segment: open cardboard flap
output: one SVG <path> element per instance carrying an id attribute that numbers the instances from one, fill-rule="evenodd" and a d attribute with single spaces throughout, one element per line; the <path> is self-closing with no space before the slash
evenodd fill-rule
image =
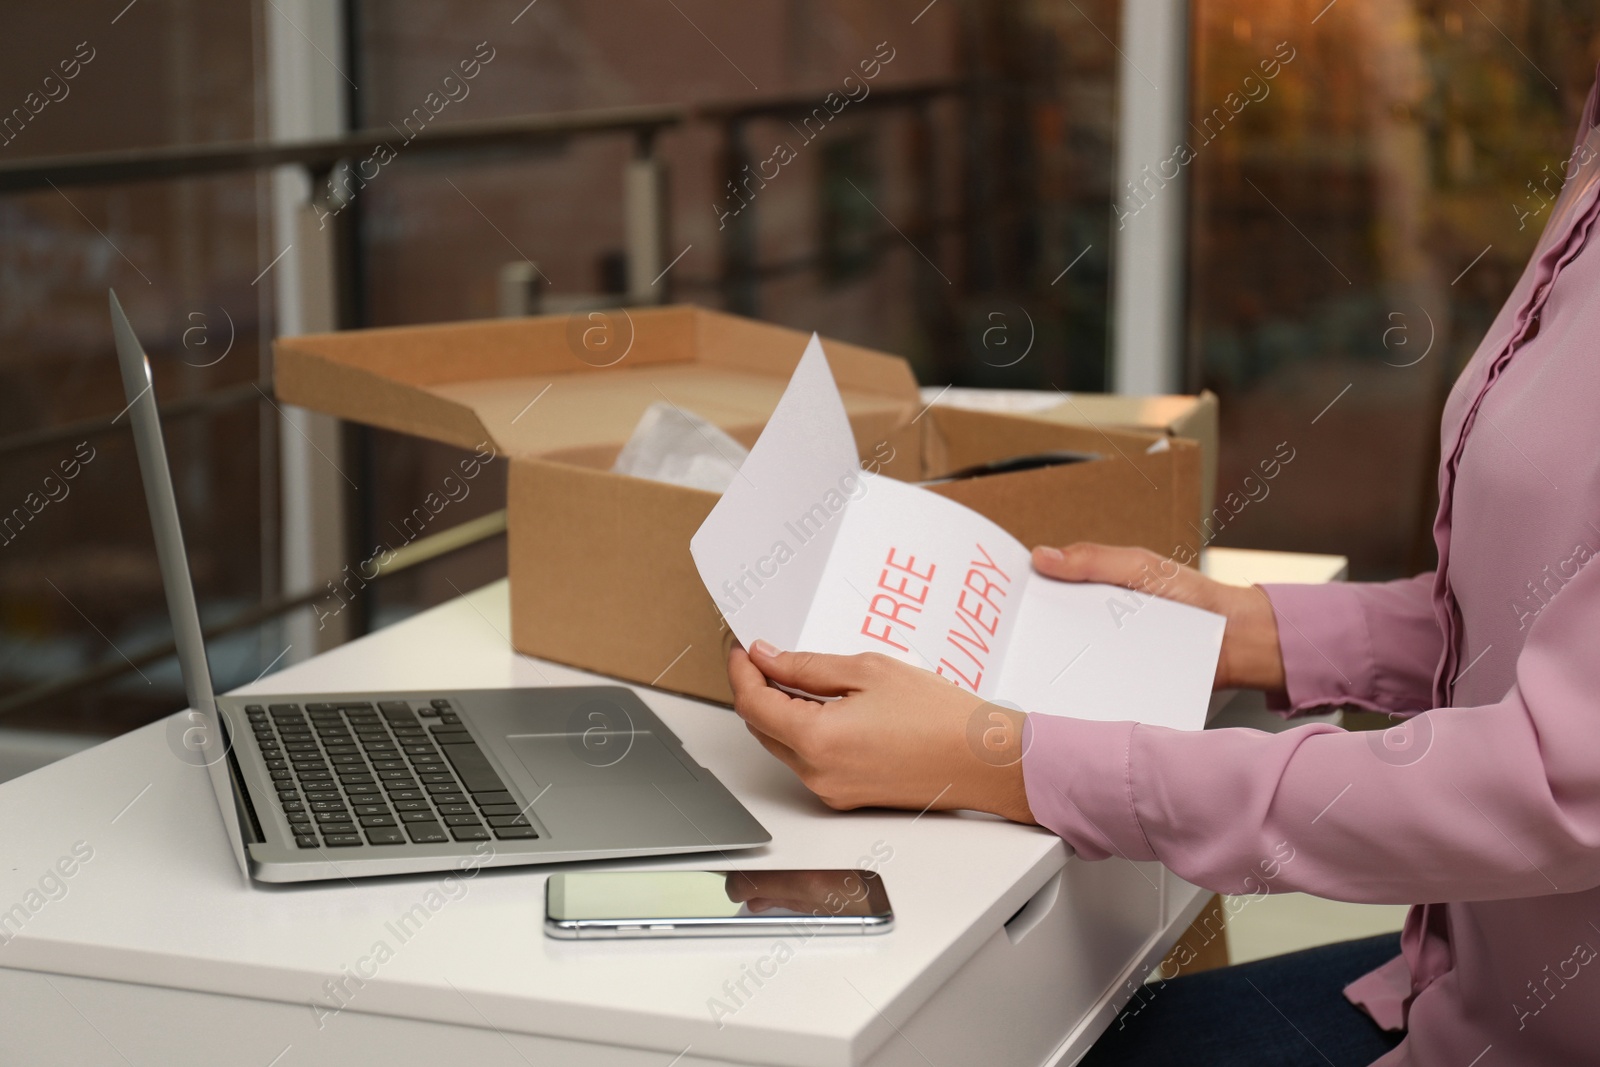
<path id="1" fill-rule="evenodd" d="M 582 456 L 587 464 L 609 466 L 651 404 L 665 402 L 704 417 L 746 444 L 754 440 L 784 390 L 783 364 L 799 357 L 806 335 L 792 330 L 688 306 L 619 310 L 602 316 L 609 325 L 585 327 L 592 316 L 561 316 L 377 329 L 284 338 L 277 342 L 276 390 L 280 399 L 353 420 L 471 448 L 491 441 L 498 453 L 517 459 Z M 830 345 L 841 393 L 864 442 L 883 438 L 920 408 L 914 377 L 903 360 L 838 342 Z M 599 363 L 578 336 L 602 329 L 626 349 Z"/>
<path id="2" fill-rule="evenodd" d="M 947 497 L 861 469 L 844 404 L 817 337 L 813 335 L 783 395 L 735 479 L 690 542 L 699 575 L 736 636 L 745 645 L 762 638 L 782 648 L 842 654 L 876 651 L 935 672 L 977 696 L 1030 711 L 1194 729 L 1203 727 L 1225 621 L 1218 615 L 1108 585 L 1058 582 L 1032 572 L 1029 550 L 992 521 Z"/>

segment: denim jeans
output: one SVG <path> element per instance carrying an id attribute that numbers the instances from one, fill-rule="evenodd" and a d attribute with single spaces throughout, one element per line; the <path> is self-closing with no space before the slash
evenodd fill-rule
<path id="1" fill-rule="evenodd" d="M 1365 1067 L 1401 1042 L 1402 1034 L 1385 1032 L 1343 997 L 1343 986 L 1399 954 L 1398 933 L 1330 945 L 1150 984 L 1135 997 L 1082 1061 L 1080 1067 L 1163 1067 L 1172 1063 L 1192 1067 Z"/>

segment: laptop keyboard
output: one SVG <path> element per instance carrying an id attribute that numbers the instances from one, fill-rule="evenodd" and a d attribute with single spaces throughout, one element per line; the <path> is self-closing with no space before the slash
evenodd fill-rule
<path id="1" fill-rule="evenodd" d="M 276 787 L 279 805 L 294 831 L 295 844 L 301 849 L 481 841 L 493 839 L 530 839 L 539 837 L 446 698 L 425 702 L 394 701 L 248 705 L 244 709 L 258 747 Z"/>

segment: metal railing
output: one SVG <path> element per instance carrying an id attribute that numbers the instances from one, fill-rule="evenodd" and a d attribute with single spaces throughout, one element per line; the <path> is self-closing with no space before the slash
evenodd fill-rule
<path id="1" fill-rule="evenodd" d="M 458 123 L 425 130 L 405 140 L 405 157 L 457 158 L 474 163 L 540 153 L 578 138 L 621 134 L 635 139 L 632 165 L 644 160 L 658 167 L 657 141 L 661 132 L 699 122 L 721 127 L 724 169 L 731 181 L 751 159 L 746 143 L 751 123 L 812 115 L 824 92 L 695 105 L 630 107 Z M 305 167 L 315 196 L 326 193 L 335 170 L 395 142 L 398 130 L 367 129 L 337 137 L 282 143 L 234 142 L 49 157 L 0 166 L 0 196 L 67 187 L 174 180 L 262 171 L 285 166 Z M 724 230 L 721 290 L 725 306 L 745 314 L 755 312 L 755 289 L 763 278 L 815 266 L 814 258 L 763 266 L 754 259 L 755 214 L 750 211 Z M 174 655 L 176 645 L 166 641 L 127 657 L 22 689 L 0 699 L 0 717 L 113 679 Z M 505 513 L 501 511 L 413 541 L 374 576 L 397 574 L 505 534 Z M 931 144 L 930 107 L 936 99 L 965 94 L 964 82 L 940 81 L 880 87 L 851 105 L 855 113 L 907 107 L 915 117 L 918 144 Z M 262 400 L 271 383 L 253 380 L 162 405 L 163 422 L 195 417 Z M 0 458 L 51 444 L 119 431 L 107 416 L 0 436 Z M 258 625 L 329 598 L 321 589 L 298 595 L 276 597 L 204 631 L 208 639 Z M 650 217 L 666 222 L 665 199 L 634 206 L 646 215 L 646 225 L 628 227 L 631 276 L 648 277 L 659 268 L 660 247 L 649 247 Z M 933 166 L 920 166 L 915 215 L 906 232 L 928 237 L 963 220 L 934 218 Z M 363 324 L 348 319 L 358 267 L 349 256 L 339 258 L 333 281 L 343 329 Z M 357 213 L 339 212 L 333 223 L 348 230 Z M 650 184 L 625 183 L 625 189 L 650 189 Z M 664 184 L 657 182 L 655 196 L 664 198 Z M 346 232 L 345 248 L 357 247 Z"/>
<path id="2" fill-rule="evenodd" d="M 328 171 L 341 162 L 367 156 L 400 138 L 406 142 L 407 155 L 457 153 L 481 159 L 497 149 L 510 152 L 544 149 L 577 136 L 630 133 L 647 141 L 663 129 L 683 123 L 688 111 L 680 105 L 593 110 L 506 119 L 461 122 L 428 128 L 410 138 L 394 129 L 367 129 L 336 137 L 283 143 L 225 142 L 199 146 L 179 146 L 41 158 L 0 166 L 0 193 L 15 193 L 64 186 L 179 179 L 299 165 L 313 172 Z"/>

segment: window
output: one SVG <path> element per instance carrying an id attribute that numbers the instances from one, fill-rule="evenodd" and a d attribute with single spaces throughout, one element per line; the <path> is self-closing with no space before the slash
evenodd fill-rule
<path id="1" fill-rule="evenodd" d="M 1189 381 L 1219 392 L 1224 432 L 1219 497 L 1285 441 L 1296 457 L 1273 484 L 1269 501 L 1251 505 L 1217 540 L 1222 544 L 1347 554 L 1354 578 L 1388 578 L 1431 568 L 1438 425 L 1445 395 L 1519 276 L 1537 237 L 1600 56 L 1600 20 L 1591 4 L 1568 2 L 1341 0 L 1280 3 L 1203 0 L 1195 8 L 1194 51 Z"/>

